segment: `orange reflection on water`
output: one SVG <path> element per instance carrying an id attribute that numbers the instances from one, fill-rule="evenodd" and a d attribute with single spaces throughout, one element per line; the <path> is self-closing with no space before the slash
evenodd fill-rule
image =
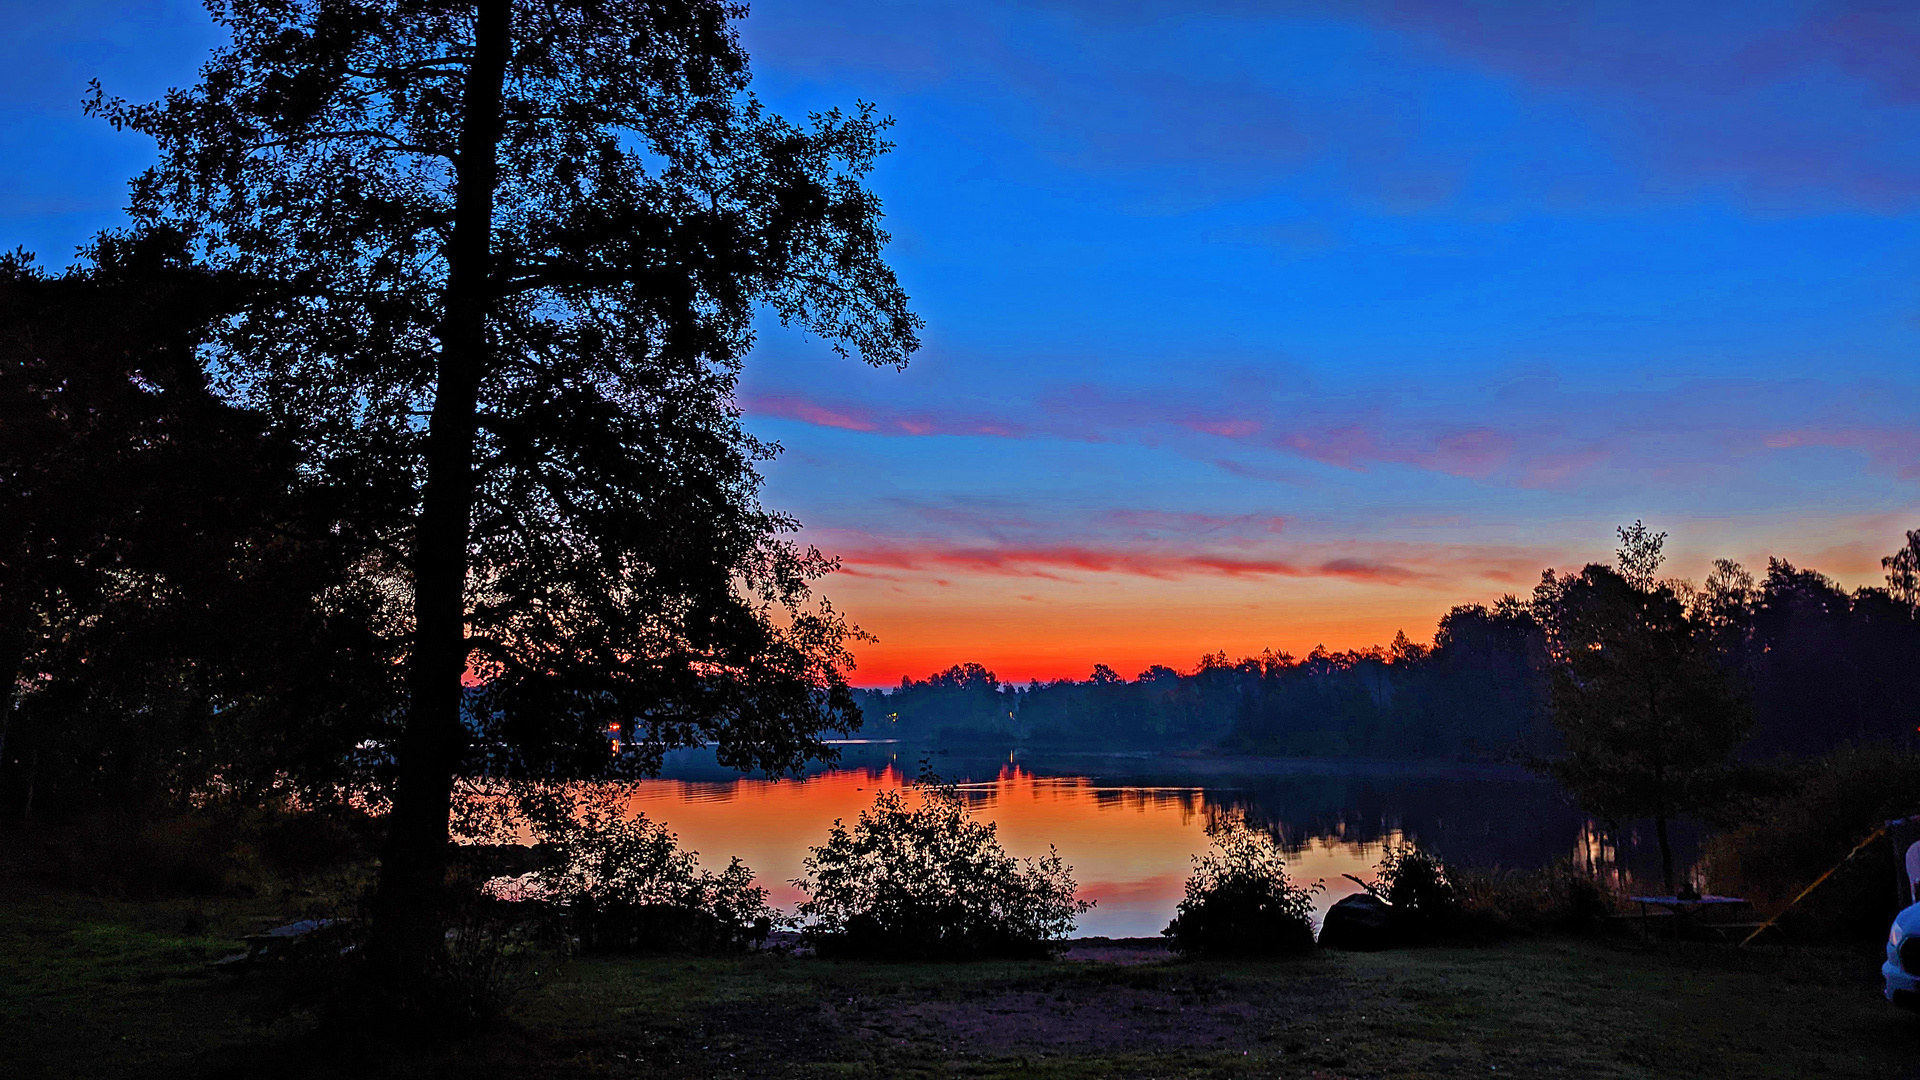
<path id="1" fill-rule="evenodd" d="M 1080 919 L 1078 934 L 1139 937 L 1156 934 L 1172 918 L 1194 855 L 1207 848 L 1206 825 L 1212 815 L 1235 812 L 1197 787 L 1106 787 L 1078 777 L 1039 777 L 1010 764 L 993 780 L 958 786 L 979 818 L 995 822 L 1005 847 L 1019 857 L 1038 857 L 1052 844 L 1073 868 L 1080 898 L 1097 901 L 1095 909 Z M 836 818 L 851 824 L 880 791 L 907 787 L 907 777 L 896 765 L 874 770 L 838 770 L 799 780 L 742 779 L 723 782 L 652 780 L 638 784 L 628 806 L 674 829 L 684 847 L 700 852 L 703 865 L 716 869 L 735 855 L 750 866 L 774 903 L 790 910 L 803 896 L 790 882 L 801 874 L 806 849 L 822 843 Z M 1364 844 L 1318 839 L 1288 860 L 1296 883 L 1325 882 L 1317 906 L 1322 910 L 1359 888 L 1341 874 L 1370 877 L 1383 843 Z M 1396 831 L 1384 843 L 1400 842 Z"/>

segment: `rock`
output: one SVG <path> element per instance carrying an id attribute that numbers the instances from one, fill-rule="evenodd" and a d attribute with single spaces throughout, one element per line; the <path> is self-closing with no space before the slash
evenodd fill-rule
<path id="1" fill-rule="evenodd" d="M 1348 950 L 1378 950 L 1396 945 L 1392 906 L 1364 891 L 1344 898 L 1335 904 L 1326 915 L 1319 939 L 1321 946 Z"/>

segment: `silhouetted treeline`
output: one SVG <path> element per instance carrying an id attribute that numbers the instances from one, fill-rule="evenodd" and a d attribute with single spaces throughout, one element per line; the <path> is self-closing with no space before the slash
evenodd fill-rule
<path id="1" fill-rule="evenodd" d="M 293 774 L 319 785 L 340 774 L 352 747 L 377 729 L 391 681 L 395 652 L 379 633 L 381 598 L 352 572 L 368 551 L 349 523 L 378 503 L 369 493 L 302 471 L 293 445 L 273 433 L 268 417 L 228 404 L 215 393 L 200 352 L 209 326 L 226 315 L 245 283 L 193 263 L 183 236 L 164 231 L 134 236 L 104 236 L 90 249 L 87 265 L 59 275 L 43 274 L 21 255 L 0 258 L 0 814 L 56 814 L 106 807 L 139 809 L 217 790 L 244 798 Z"/>
<path id="2" fill-rule="evenodd" d="M 1862 588 L 1849 593 L 1815 570 L 1797 568 L 1782 559 L 1770 559 L 1765 576 L 1754 584 L 1738 566 L 1722 562 L 1698 603 L 1715 605 L 1723 655 L 1750 691 L 1755 723 L 1740 755 L 1753 758 L 1785 753 L 1808 755 L 1825 752 L 1844 742 L 1911 741 L 1920 722 L 1920 628 L 1912 601 L 1886 589 Z M 1920 548 L 1919 531 L 1907 534 L 1909 549 Z"/>
<path id="3" fill-rule="evenodd" d="M 1459 606 L 1442 619 L 1435 646 L 1416 645 L 1400 635 L 1392 646 L 1336 652 L 1317 648 L 1303 658 L 1272 652 L 1235 661 L 1220 653 L 1207 655 L 1187 674 L 1157 664 L 1128 681 L 1101 664 L 1086 681 L 1064 680 L 1001 688 L 993 673 L 976 664 L 961 665 L 889 691 L 868 691 L 862 703 L 868 734 L 953 742 L 999 741 L 1128 749 L 1207 748 L 1276 755 L 1398 757 L 1494 757 L 1544 734 L 1543 690 L 1533 671 L 1540 633 L 1523 604 L 1510 599 L 1495 606 Z"/>
<path id="4" fill-rule="evenodd" d="M 1440 620 L 1431 645 L 1415 644 L 1400 634 L 1391 646 L 1334 652 L 1318 647 L 1303 658 L 1271 651 L 1234 661 L 1222 653 L 1207 655 L 1188 673 L 1157 665 L 1128 680 L 1100 664 L 1087 679 L 1004 685 L 982 665 L 966 664 L 884 691 L 863 691 L 866 735 L 955 744 L 998 743 L 1129 749 L 1203 749 L 1270 755 L 1494 760 L 1554 753 L 1560 740 L 1548 720 L 1544 636 L 1538 607 L 1544 596 L 1456 607 Z M 1722 560 L 1702 588 L 1675 581 L 1717 657 L 1750 697 L 1754 722 L 1740 757 L 1819 753 L 1845 742 L 1908 740 L 1920 721 L 1914 673 L 1920 671 L 1920 626 L 1912 599 L 1890 573 L 1890 589 L 1862 588 L 1849 593 L 1824 576 L 1774 558 L 1759 580 L 1736 565 Z"/>

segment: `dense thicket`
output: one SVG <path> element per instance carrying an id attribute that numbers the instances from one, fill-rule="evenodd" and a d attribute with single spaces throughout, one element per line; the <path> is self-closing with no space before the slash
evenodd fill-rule
<path id="1" fill-rule="evenodd" d="M 357 742 L 379 733 L 390 707 L 393 647 L 383 632 L 380 597 L 355 565 L 368 553 L 353 523 L 375 507 L 370 497 L 349 507 L 324 473 L 302 473 L 289 442 L 272 434 L 262 416 L 221 401 L 211 390 L 198 347 L 248 287 L 243 279 L 213 273 L 187 259 L 179 235 L 166 232 L 101 238 L 83 265 L 58 276 L 41 273 L 24 254 L 0 262 L 0 691 L 0 808 L 15 814 L 149 809 L 160 803 L 224 792 L 250 798 L 293 777 L 318 786 L 340 777 Z"/>
<path id="2" fill-rule="evenodd" d="M 1545 594 L 1456 607 L 1440 620 L 1431 646 L 1396 639 L 1392 646 L 1334 652 L 1319 647 L 1303 658 L 1272 652 L 1235 661 L 1220 653 L 1203 656 L 1191 672 L 1155 666 L 1127 681 L 1102 664 L 1089 678 L 1005 686 L 983 665 L 967 664 L 886 690 L 862 691 L 867 735 L 953 743 L 986 742 L 1139 748 L 1209 748 L 1259 754 L 1393 758 L 1533 759 L 1561 752 L 1561 737 L 1550 722 Z M 1920 695 L 1912 694 L 1912 673 L 1920 670 L 1920 620 L 1899 587 L 1845 590 L 1821 574 L 1773 558 L 1761 579 L 1723 560 L 1703 584 L 1665 583 L 1701 648 L 1751 703 L 1751 727 L 1735 753 L 1745 759 L 1818 753 L 1849 741 L 1910 741 L 1920 720 Z M 1889 557 L 1890 579 L 1899 574 L 1898 557 Z"/>

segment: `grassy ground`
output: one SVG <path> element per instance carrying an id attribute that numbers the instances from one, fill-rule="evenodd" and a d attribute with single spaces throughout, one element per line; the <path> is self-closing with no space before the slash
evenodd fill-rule
<path id="1" fill-rule="evenodd" d="M 582 958 L 548 966 L 497 1030 L 418 1051 L 375 1048 L 347 1035 L 321 1035 L 275 977 L 210 975 L 204 963 L 288 911 L 284 904 L 105 901 L 62 894 L 0 894 L 0 1077 L 196 1076 L 699 1077 L 722 1075 L 818 1077 L 1388 1077 L 1477 1076 L 1880 1078 L 1920 1075 L 1920 1024 L 1880 1001 L 1874 952 L 1816 949 L 1742 952 L 1727 946 L 1540 939 L 1489 947 L 1327 955 L 1280 963 L 1181 962 L 1119 951 L 1081 950 L 1095 960 L 957 965 L 884 965 L 765 955 L 732 960 Z"/>

